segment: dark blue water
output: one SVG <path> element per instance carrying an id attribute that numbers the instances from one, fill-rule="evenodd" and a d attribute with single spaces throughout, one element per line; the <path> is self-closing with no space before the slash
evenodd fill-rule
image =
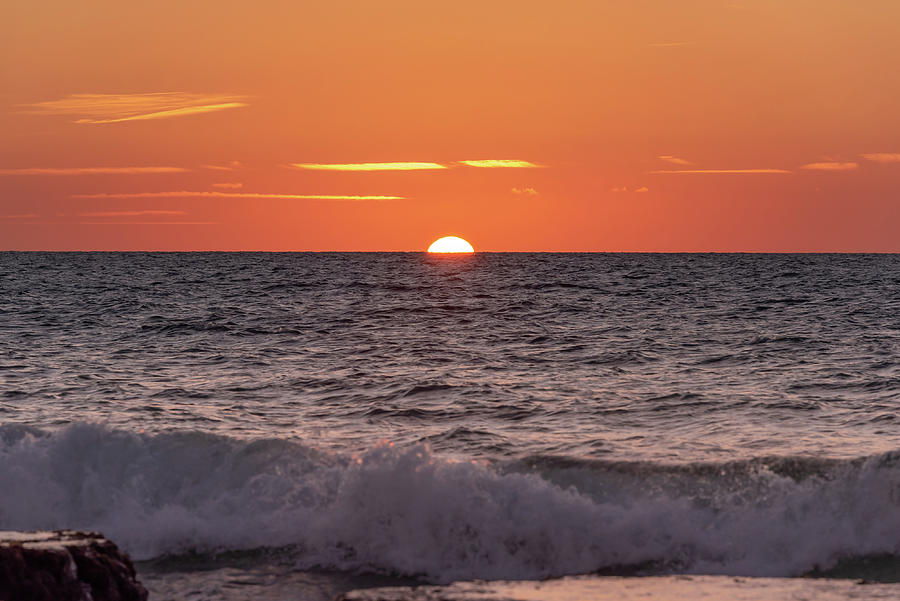
<path id="1" fill-rule="evenodd" d="M 454 578 L 537 578 L 650 561 L 682 571 L 792 575 L 848 557 L 900 554 L 900 255 L 728 255 L 486 254 L 436 257 L 420 254 L 2 253 L 0 262 L 0 528 L 98 527 L 141 559 L 232 551 L 265 557 L 272 548 L 290 565 L 447 581 Z"/>

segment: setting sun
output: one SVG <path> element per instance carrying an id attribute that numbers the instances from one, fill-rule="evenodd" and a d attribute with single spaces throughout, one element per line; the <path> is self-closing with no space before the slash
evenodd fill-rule
<path id="1" fill-rule="evenodd" d="M 446 236 L 437 240 L 430 245 L 427 252 L 432 253 L 473 253 L 474 249 L 470 243 L 463 239 L 455 236 Z"/>

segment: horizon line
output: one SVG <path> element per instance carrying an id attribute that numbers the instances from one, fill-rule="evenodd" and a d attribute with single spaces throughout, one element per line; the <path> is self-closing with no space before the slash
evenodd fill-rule
<path id="1" fill-rule="evenodd" d="M 699 255 L 704 254 L 727 255 L 733 254 L 746 255 L 858 255 L 900 255 L 900 251 L 837 250 L 831 251 L 767 251 L 745 250 L 723 251 L 716 250 L 698 251 L 619 250 L 477 250 L 473 253 L 458 253 L 464 256 L 470 256 L 480 254 L 608 254 Z M 41 249 L 0 249 L 0 253 L 116 253 L 120 254 L 141 253 L 194 254 L 207 253 L 238 254 L 242 253 L 251 254 L 425 254 L 430 256 L 434 254 L 424 250 L 224 250 L 218 249 L 168 250 L 151 249 L 135 250 L 108 249 L 104 250 L 92 249 L 69 249 L 65 250 Z M 453 256 L 457 253 L 449 253 L 441 256 Z"/>

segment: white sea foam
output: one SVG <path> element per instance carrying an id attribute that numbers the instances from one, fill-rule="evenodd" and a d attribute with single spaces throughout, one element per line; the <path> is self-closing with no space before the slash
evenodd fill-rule
<path id="1" fill-rule="evenodd" d="M 277 440 L 245 441 L 201 433 L 135 434 L 91 424 L 77 424 L 53 433 L 0 426 L 0 529 L 82 528 L 99 530 L 140 559 L 181 552 L 294 546 L 298 565 L 422 575 L 439 582 L 465 578 L 516 579 L 583 573 L 609 566 L 661 561 L 686 571 L 771 576 L 796 575 L 817 566 L 826 567 L 841 557 L 900 552 L 900 458 L 889 454 L 788 475 L 761 464 L 743 470 L 681 467 L 634 470 L 586 465 L 531 468 L 452 461 L 436 455 L 423 446 L 400 448 L 381 443 L 359 457 L 342 457 L 316 451 L 301 444 Z"/>

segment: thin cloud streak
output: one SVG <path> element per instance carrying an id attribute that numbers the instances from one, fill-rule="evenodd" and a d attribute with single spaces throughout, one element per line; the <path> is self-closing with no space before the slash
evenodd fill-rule
<path id="1" fill-rule="evenodd" d="M 25 105 L 30 109 L 24 112 L 39 115 L 56 115 L 76 117 L 75 123 L 86 124 L 103 124 L 142 120 L 166 119 L 219 111 L 248 106 L 245 96 L 201 94 L 178 92 L 163 92 L 140 94 L 72 94 L 57 100 L 39 102 Z"/>
<path id="2" fill-rule="evenodd" d="M 801 166 L 800 168 L 806 170 L 829 171 L 846 171 L 858 169 L 859 165 L 855 162 L 815 162 L 817 163 L 812 163 Z"/>
<path id="3" fill-rule="evenodd" d="M 213 183 L 212 186 L 213 187 L 224 189 L 239 189 L 243 187 L 243 183 L 237 182 L 221 182 L 219 183 Z"/>
<path id="4" fill-rule="evenodd" d="M 8 220 L 27 219 L 31 219 L 39 217 L 37 214 L 30 213 L 28 214 L 10 214 L 0 215 L 0 220 Z"/>
<path id="5" fill-rule="evenodd" d="M 223 165 L 217 165 L 209 164 L 200 166 L 210 170 L 225 171 L 232 171 L 244 166 L 240 161 L 231 161 L 227 164 Z"/>
<path id="6" fill-rule="evenodd" d="M 110 175 L 125 174 L 130 175 L 176 173 L 190 172 L 189 169 L 179 167 L 162 166 L 158 167 L 93 167 L 71 168 L 24 168 L 0 169 L 0 176 L 11 175 Z"/>
<path id="7" fill-rule="evenodd" d="M 297 194 L 221 192 L 215 191 L 183 191 L 116 193 L 74 194 L 69 197 L 73 199 L 129 199 L 152 198 L 218 198 L 241 199 L 287 199 L 310 200 L 357 201 L 378 200 L 406 200 L 404 196 L 360 195 L 332 195 L 310 194 L 301 195 Z"/>
<path id="8" fill-rule="evenodd" d="M 900 153 L 867 153 L 860 155 L 866 160 L 879 163 L 900 163 Z"/>
<path id="9" fill-rule="evenodd" d="M 118 211 L 96 212 L 90 212 L 80 213 L 79 216 L 84 217 L 132 217 L 136 216 L 167 215 L 186 215 L 187 211 L 175 210 L 137 210 L 135 211 Z"/>
<path id="10" fill-rule="evenodd" d="M 765 168 L 763 169 L 704 169 L 682 170 L 660 170 L 650 171 L 651 174 L 710 174 L 714 175 L 745 174 L 791 174 L 792 171 L 781 169 L 771 169 Z"/>
<path id="11" fill-rule="evenodd" d="M 78 225 L 156 225 L 217 225 L 221 222 L 203 221 L 78 221 Z"/>
<path id="12" fill-rule="evenodd" d="M 467 166 L 479 168 L 538 168 L 542 166 L 528 161 L 520 160 L 511 160 L 505 159 L 499 160 L 495 159 L 493 160 L 469 160 L 459 161 L 459 163 Z"/>
<path id="13" fill-rule="evenodd" d="M 536 189 L 530 187 L 522 188 L 514 188 L 510 189 L 512 193 L 518 195 L 522 195 L 535 196 L 540 194 Z"/>
<path id="14" fill-rule="evenodd" d="M 238 108 L 248 106 L 246 103 L 223 103 L 217 104 L 182 108 L 132 116 L 110 119 L 96 119 L 84 118 L 76 120 L 75 123 L 84 124 L 104 124 L 143 120 L 162 119 L 206 113 L 219 111 L 231 108 Z"/>
<path id="15" fill-rule="evenodd" d="M 695 164 L 688 160 L 677 157 L 670 155 L 660 155 L 656 158 L 677 165 L 688 166 Z"/>
<path id="16" fill-rule="evenodd" d="M 439 163 L 427 162 L 381 162 L 379 163 L 358 163 L 336 164 L 306 163 L 292 163 L 290 166 L 297 169 L 312 170 L 335 171 L 396 171 L 429 170 L 446 169 L 447 167 Z"/>

